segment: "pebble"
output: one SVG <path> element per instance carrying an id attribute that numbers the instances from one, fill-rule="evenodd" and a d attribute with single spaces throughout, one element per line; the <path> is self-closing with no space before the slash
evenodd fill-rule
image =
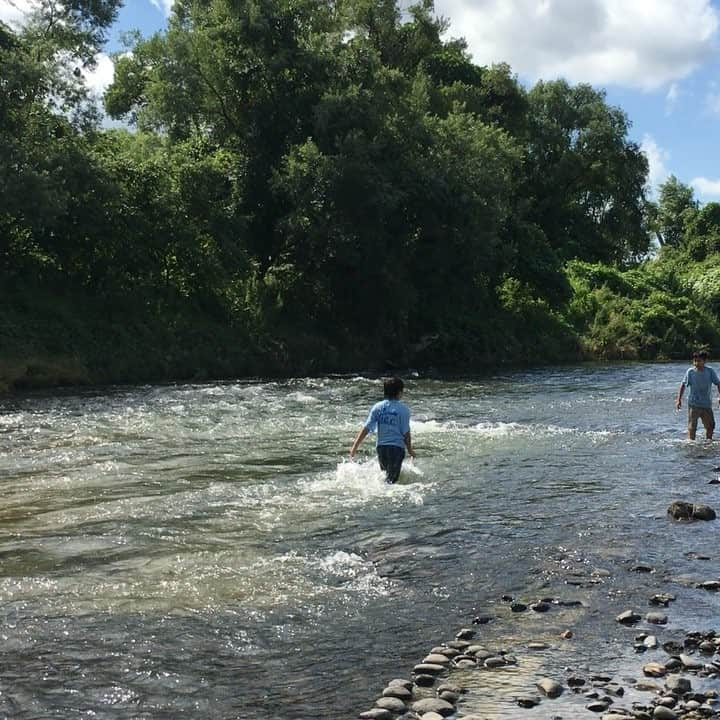
<path id="1" fill-rule="evenodd" d="M 388 685 L 382 692 L 383 697 L 393 697 L 405 701 L 412 699 L 412 694 L 410 690 L 401 685 Z"/>
<path id="2" fill-rule="evenodd" d="M 460 686 L 448 683 L 444 683 L 437 688 L 437 692 L 440 693 L 447 691 L 452 692 L 460 696 L 464 691 Z"/>
<path id="3" fill-rule="evenodd" d="M 529 650 L 544 650 L 549 648 L 549 644 L 542 642 L 529 642 L 527 646 Z"/>
<path id="4" fill-rule="evenodd" d="M 667 673 L 667 669 L 665 665 L 657 662 L 652 662 L 643 666 L 643 673 L 648 676 L 653 677 L 664 677 Z"/>
<path id="5" fill-rule="evenodd" d="M 443 665 L 428 663 L 422 663 L 417 665 L 413 669 L 413 673 L 423 675 L 437 675 L 441 673 L 446 669 Z"/>
<path id="6" fill-rule="evenodd" d="M 523 612 L 527 610 L 527 605 L 523 603 L 519 602 L 512 602 L 510 606 L 511 611 L 516 613 Z"/>
<path id="7" fill-rule="evenodd" d="M 442 716 L 447 716 L 453 714 L 455 710 L 454 706 L 448 702 L 438 698 L 426 698 L 415 702 L 414 702 L 411 709 L 415 712 L 421 715 L 430 712 L 434 712 Z"/>
<path id="8" fill-rule="evenodd" d="M 407 689 L 407 690 L 411 690 L 413 686 L 413 682 L 411 680 L 396 678 L 388 682 L 388 686 L 399 685 Z"/>
<path id="9" fill-rule="evenodd" d="M 425 664 L 445 665 L 449 664 L 450 660 L 446 655 L 437 653 L 431 653 L 425 657 L 422 662 Z"/>
<path id="10" fill-rule="evenodd" d="M 669 708 L 660 705 L 654 708 L 652 717 L 656 720 L 676 720 L 677 715 L 674 711 Z"/>
<path id="11" fill-rule="evenodd" d="M 515 697 L 515 701 L 518 706 L 525 708 L 531 708 L 537 706 L 541 701 L 540 697 L 529 695 L 523 695 Z"/>
<path id="12" fill-rule="evenodd" d="M 421 674 L 415 677 L 414 682 L 417 686 L 422 687 L 427 687 L 431 686 L 436 682 L 437 678 L 433 675 Z"/>
<path id="13" fill-rule="evenodd" d="M 490 616 L 482 615 L 483 616 L 478 616 L 473 619 L 471 623 L 478 625 L 482 625 L 490 623 L 492 619 Z"/>
<path id="14" fill-rule="evenodd" d="M 395 697 L 389 697 L 385 696 L 376 700 L 375 705 L 379 708 L 387 710 L 396 714 L 401 714 L 406 712 L 407 710 L 406 704 L 401 700 Z"/>
<path id="15" fill-rule="evenodd" d="M 590 703 L 585 706 L 587 710 L 598 713 L 606 711 L 609 707 L 609 703 L 605 701 L 598 700 Z"/>
<path id="16" fill-rule="evenodd" d="M 692 688 L 690 679 L 677 675 L 669 676 L 666 681 L 665 686 L 668 691 L 680 694 L 684 694 L 690 692 Z"/>
<path id="17" fill-rule="evenodd" d="M 373 709 L 363 712 L 358 715 L 361 720 L 391 720 L 393 716 L 391 712 L 388 710 L 380 708 L 373 708 Z"/>
<path id="18" fill-rule="evenodd" d="M 460 694 L 447 690 L 442 691 L 438 691 L 438 697 L 444 700 L 453 704 L 456 704 L 460 698 Z"/>
<path id="19" fill-rule="evenodd" d="M 626 610 L 618 615 L 615 620 L 619 623 L 629 625 L 634 624 L 640 621 L 641 617 L 638 613 L 633 610 Z"/>
<path id="20" fill-rule="evenodd" d="M 668 618 L 666 614 L 658 612 L 651 612 L 646 615 L 646 622 L 653 624 L 667 624 Z"/>
<path id="21" fill-rule="evenodd" d="M 538 613 L 543 613 L 549 611 L 551 606 L 548 602 L 543 601 L 539 601 L 530 605 L 530 609 Z"/>
<path id="22" fill-rule="evenodd" d="M 686 669 L 693 670 L 698 670 L 703 668 L 705 663 L 684 653 L 682 653 L 679 658 L 682 664 Z"/>
<path id="23" fill-rule="evenodd" d="M 562 685 L 556 681 L 549 678 L 541 678 L 536 684 L 539 690 L 547 696 L 551 698 L 559 697 L 563 691 Z"/>
<path id="24" fill-rule="evenodd" d="M 421 716 L 421 720 L 443 720 L 443 716 L 438 713 L 434 712 L 429 712 L 425 713 Z"/>

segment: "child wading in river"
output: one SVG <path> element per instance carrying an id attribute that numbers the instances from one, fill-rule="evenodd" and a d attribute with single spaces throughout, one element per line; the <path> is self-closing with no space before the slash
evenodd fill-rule
<path id="1" fill-rule="evenodd" d="M 415 453 L 412 447 L 410 428 L 410 411 L 407 405 L 400 401 L 405 387 L 401 378 L 394 377 L 384 381 L 384 399 L 373 406 L 364 425 L 353 442 L 349 457 L 354 458 L 357 449 L 367 435 L 377 429 L 377 442 L 376 447 L 380 467 L 386 474 L 386 482 L 395 483 L 399 476 L 406 449 L 409 455 L 414 458 Z"/>

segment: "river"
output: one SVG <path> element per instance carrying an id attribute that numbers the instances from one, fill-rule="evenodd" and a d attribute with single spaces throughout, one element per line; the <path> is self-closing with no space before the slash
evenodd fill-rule
<path id="1" fill-rule="evenodd" d="M 473 676 L 465 708 L 492 718 L 527 718 L 511 699 L 514 689 L 533 685 L 534 673 L 557 674 L 573 663 L 622 673 L 632 658 L 627 633 L 614 622 L 614 614 L 663 586 L 660 579 L 685 574 L 719 575 L 713 522 L 674 527 L 664 515 L 670 500 L 683 499 L 717 505 L 718 486 L 709 484 L 720 461 L 715 444 L 685 440 L 685 413 L 674 410 L 674 397 L 685 365 L 633 365 L 544 369 L 459 380 L 408 378 L 404 399 L 412 409 L 412 431 L 418 456 L 393 487 L 383 483 L 368 439 L 353 464 L 346 453 L 369 408 L 382 394 L 380 381 L 364 376 L 86 389 L 27 394 L 0 398 L 0 613 L 3 663 L 0 672 L 0 718 L 186 718 L 275 720 L 350 719 L 371 706 L 388 680 L 406 676 L 428 651 L 486 612 L 494 621 L 480 628 L 486 640 L 515 651 L 530 639 L 548 639 L 556 650 L 523 661 L 513 674 Z M 717 596 L 675 584 L 674 628 L 706 627 L 717 614 Z M 546 596 L 581 602 L 543 615 L 510 613 L 503 594 L 530 601 Z M 551 717 L 561 705 L 542 704 L 532 717 Z M 558 632 L 571 626 L 577 639 L 562 646 Z M 632 572 L 639 561 L 654 567 L 654 573 Z"/>

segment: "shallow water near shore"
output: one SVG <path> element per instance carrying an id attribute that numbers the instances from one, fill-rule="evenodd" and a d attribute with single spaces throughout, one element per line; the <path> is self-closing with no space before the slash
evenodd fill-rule
<path id="1" fill-rule="evenodd" d="M 673 398 L 686 366 L 672 364 L 547 369 L 468 380 L 409 379 L 404 398 L 413 410 L 412 429 L 418 457 L 393 487 L 384 483 L 367 440 L 356 463 L 346 460 L 348 446 L 382 388 L 377 380 L 361 377 L 135 387 L 19 396 L 0 399 L 0 632 L 5 660 L 0 669 L 0 717 L 342 719 L 369 708 L 390 678 L 405 677 L 433 646 L 449 639 L 479 613 L 495 618 L 477 629 L 483 642 L 518 653 L 519 667 L 503 672 L 466 674 L 462 710 L 499 718 L 527 718 L 512 696 L 533 687 L 535 674 L 560 674 L 568 665 L 627 675 L 632 664 L 632 631 L 615 624 L 614 615 L 661 590 L 677 594 L 665 632 L 710 628 L 718 610 L 717 595 L 695 591 L 681 576 L 718 577 L 717 523 L 672 526 L 664 515 L 672 499 L 704 502 L 720 510 L 720 486 L 710 485 L 720 461 L 717 443 L 684 440 L 685 412 L 676 413 Z M 548 614 L 511 613 L 503 594 L 528 602 L 545 596 L 583 605 L 554 606 Z M 534 708 L 532 717 L 548 719 L 576 701 L 569 696 Z M 535 655 L 524 648 L 529 640 L 546 640 L 551 648 Z M 557 640 L 565 627 L 575 630 L 573 641 Z M 632 572 L 638 562 L 653 566 L 653 573 Z"/>

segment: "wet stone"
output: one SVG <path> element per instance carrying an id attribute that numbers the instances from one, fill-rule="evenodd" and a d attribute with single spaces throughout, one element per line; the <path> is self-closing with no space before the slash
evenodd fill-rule
<path id="1" fill-rule="evenodd" d="M 697 584 L 696 587 L 704 590 L 714 592 L 720 590 L 720 580 L 708 580 Z"/>
<path id="2" fill-rule="evenodd" d="M 677 715 L 672 709 L 665 707 L 661 705 L 657 705 L 653 711 L 653 715 L 652 716 L 654 720 L 676 720 Z"/>
<path id="3" fill-rule="evenodd" d="M 456 635 L 456 640 L 470 640 L 475 637 L 477 631 L 467 628 L 462 628 Z"/>
<path id="4" fill-rule="evenodd" d="M 482 625 L 490 623 L 493 619 L 489 616 L 485 615 L 475 617 L 472 621 L 472 623 L 478 625 Z"/>
<path id="5" fill-rule="evenodd" d="M 443 690 L 445 691 L 438 692 L 438 697 L 443 700 L 444 700 L 453 704 L 457 703 L 460 697 L 459 693 L 455 693 L 448 690 Z"/>
<path id="6" fill-rule="evenodd" d="M 445 671 L 446 668 L 442 665 L 435 664 L 429 663 L 422 663 L 414 666 L 413 671 L 416 674 L 437 675 Z"/>
<path id="7" fill-rule="evenodd" d="M 382 697 L 375 701 L 376 707 L 398 714 L 406 712 L 407 708 L 406 704 L 400 699 L 393 697 Z"/>
<path id="8" fill-rule="evenodd" d="M 527 605 L 523 603 L 519 602 L 513 602 L 510 607 L 511 611 L 516 613 L 523 612 L 527 610 Z"/>
<path id="9" fill-rule="evenodd" d="M 606 711 L 609 707 L 609 703 L 601 700 L 597 700 L 589 703 L 585 706 L 587 710 L 598 713 Z"/>
<path id="10" fill-rule="evenodd" d="M 441 665 L 445 665 L 449 664 L 450 660 L 445 654 L 432 653 L 424 658 L 422 662 L 428 664 Z"/>
<path id="11" fill-rule="evenodd" d="M 542 701 L 538 696 L 526 695 L 516 696 L 515 701 L 518 706 L 525 708 L 531 708 L 536 706 Z"/>
<path id="12" fill-rule="evenodd" d="M 448 702 L 438 698 L 427 698 L 417 701 L 412 704 L 412 710 L 421 715 L 428 712 L 435 712 L 442 716 L 447 716 L 453 714 L 455 710 L 454 706 Z"/>
<path id="13" fill-rule="evenodd" d="M 584 678 L 576 676 L 569 676 L 566 681 L 569 687 L 580 687 L 586 684 L 586 682 Z"/>
<path id="14" fill-rule="evenodd" d="M 400 685 L 390 685 L 381 692 L 384 697 L 393 697 L 406 702 L 412 698 L 412 694 L 410 690 Z"/>
<path id="15" fill-rule="evenodd" d="M 660 663 L 655 662 L 651 662 L 643 666 L 643 672 L 646 676 L 653 677 L 664 677 L 667 673 L 667 669 L 665 665 Z"/>
<path id="16" fill-rule="evenodd" d="M 562 685 L 556 681 L 549 678 L 541 678 L 536 684 L 539 690 L 547 696 L 551 698 L 559 697 L 563 691 Z"/>
<path id="17" fill-rule="evenodd" d="M 436 676 L 424 674 L 420 674 L 415 677 L 414 682 L 417 686 L 422 687 L 428 687 L 433 685 L 437 680 Z"/>
<path id="18" fill-rule="evenodd" d="M 682 653 L 680 656 L 680 660 L 683 666 L 684 667 L 689 670 L 699 670 L 704 667 L 704 663 L 701 661 L 689 655 Z"/>
<path id="19" fill-rule="evenodd" d="M 388 683 L 388 687 L 396 685 L 402 686 L 408 690 L 411 690 L 413 686 L 413 682 L 411 680 L 405 679 L 396 678 L 389 681 Z"/>
<path id="20" fill-rule="evenodd" d="M 662 625 L 667 624 L 668 618 L 666 614 L 659 612 L 651 612 L 646 615 L 646 622 L 651 624 L 655 624 Z"/>
<path id="21" fill-rule="evenodd" d="M 373 708 L 373 709 L 360 713 L 358 717 L 362 720 L 392 720 L 393 715 L 390 711 L 385 709 L 379 708 Z"/>
<path id="22" fill-rule="evenodd" d="M 530 605 L 530 609 L 535 612 L 540 613 L 544 613 L 550 610 L 551 606 L 548 602 L 543 601 L 539 601 Z"/>
<path id="23" fill-rule="evenodd" d="M 447 646 L 450 648 L 462 651 L 469 647 L 472 644 L 468 641 L 464 640 L 452 640 L 447 643 Z"/>
<path id="24" fill-rule="evenodd" d="M 473 660 L 467 659 L 463 659 L 455 663 L 455 667 L 458 669 L 471 669 L 477 667 L 477 663 Z"/>
<path id="25" fill-rule="evenodd" d="M 654 605 L 667 607 L 671 601 L 676 600 L 675 595 L 668 593 L 659 593 L 653 595 L 649 600 L 649 604 Z"/>
<path id="26" fill-rule="evenodd" d="M 443 720 L 443 716 L 438 713 L 434 712 L 427 712 L 429 713 L 425 713 L 421 716 L 420 720 Z"/>
<path id="27" fill-rule="evenodd" d="M 527 646 L 529 650 L 534 650 L 538 651 L 548 649 L 549 645 L 543 642 L 530 642 Z"/>
<path id="28" fill-rule="evenodd" d="M 459 697 L 464 691 L 460 686 L 448 683 L 444 683 L 437 687 L 437 692 L 440 693 L 447 691 L 457 694 Z"/>
<path id="29" fill-rule="evenodd" d="M 635 624 L 640 621 L 641 617 L 638 613 L 633 610 L 627 610 L 617 615 L 616 620 L 619 624 L 629 625 Z"/>
<path id="30" fill-rule="evenodd" d="M 484 666 L 488 668 L 493 668 L 502 667 L 507 664 L 505 658 L 495 655 L 497 656 L 492 656 L 484 660 Z"/>

